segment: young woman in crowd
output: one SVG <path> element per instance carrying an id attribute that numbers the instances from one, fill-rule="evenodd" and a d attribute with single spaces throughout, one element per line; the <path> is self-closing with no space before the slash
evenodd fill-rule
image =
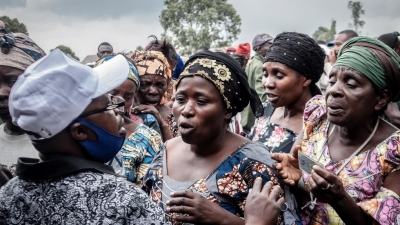
<path id="1" fill-rule="evenodd" d="M 261 177 L 263 182 L 272 181 L 271 185 L 282 186 L 278 196 L 285 199 L 286 203 L 280 213 L 275 213 L 276 208 L 271 211 L 271 218 L 281 224 L 292 224 L 300 220 L 296 214 L 295 202 L 290 193 L 289 189 L 281 184 L 271 167 L 273 163 L 264 145 L 252 142 L 227 130 L 227 126 L 231 118 L 241 111 L 249 104 L 257 116 L 262 115 L 262 105 L 255 91 L 249 87 L 244 70 L 230 56 L 223 53 L 213 53 L 209 51 L 203 51 L 192 56 L 188 61 L 176 84 L 176 92 L 173 112 L 179 127 L 180 136 L 166 142 L 154 159 L 144 180 L 144 189 L 157 204 L 165 210 L 170 221 L 174 224 L 190 223 L 201 224 L 244 224 L 243 216 L 246 198 L 256 178 Z"/>
<path id="2" fill-rule="evenodd" d="M 268 98 L 264 105 L 264 114 L 256 120 L 255 125 L 249 135 L 249 139 L 263 143 L 267 147 L 270 152 L 278 152 L 289 153 L 296 139 L 302 128 L 302 117 L 305 105 L 313 96 L 322 94 L 316 84 L 323 71 L 325 54 L 321 48 L 313 39 L 306 35 L 294 32 L 285 32 L 280 34 L 276 37 L 267 53 L 263 67 L 264 75 L 262 81 Z"/>
<path id="3" fill-rule="evenodd" d="M 326 96 L 315 96 L 306 105 L 304 113 L 304 130 L 298 137 L 296 144 L 302 144 L 293 149 L 293 155 L 285 154 L 273 154 L 273 158 L 280 162 L 275 165 L 287 184 L 293 185 L 297 184 L 299 189 L 303 190 L 304 201 L 299 205 L 303 207 L 302 218 L 303 224 L 398 224 L 400 211 L 400 187 L 398 183 L 400 176 L 400 131 L 392 125 L 379 118 L 379 116 L 389 102 L 400 101 L 400 57 L 391 49 L 380 41 L 366 37 L 357 37 L 349 40 L 342 46 L 338 54 L 338 58 L 329 76 L 329 84 L 326 91 Z M 310 174 L 300 171 L 298 160 L 300 152 L 321 166 L 314 165 Z"/>
<path id="4" fill-rule="evenodd" d="M 140 86 L 139 77 L 137 70 L 131 61 L 126 57 L 130 68 L 128 78 L 119 86 L 109 92 L 112 95 L 117 99 L 121 99 L 125 103 L 122 110 L 118 111 L 123 114 L 124 122 L 123 128 L 124 127 L 126 131 L 126 139 L 122 148 L 113 159 L 108 164 L 112 166 L 116 173 L 125 177 L 130 181 L 140 186 L 141 186 L 143 177 L 155 155 L 158 151 L 162 143 L 161 135 L 159 133 L 145 125 L 141 119 L 135 115 L 130 115 L 129 113 L 134 102 L 134 96 Z M 113 56 L 107 56 L 96 63 L 97 66 L 102 64 L 115 57 Z"/>

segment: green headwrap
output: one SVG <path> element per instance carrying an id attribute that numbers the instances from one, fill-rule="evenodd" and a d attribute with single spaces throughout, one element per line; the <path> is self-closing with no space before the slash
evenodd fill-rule
<path id="1" fill-rule="evenodd" d="M 380 89 L 388 89 L 391 101 L 396 101 L 400 99 L 400 58 L 395 51 L 382 42 L 372 38 L 360 36 L 351 39 L 344 43 L 340 49 L 338 54 L 338 58 L 334 66 L 345 66 L 353 69 L 364 75 Z"/>

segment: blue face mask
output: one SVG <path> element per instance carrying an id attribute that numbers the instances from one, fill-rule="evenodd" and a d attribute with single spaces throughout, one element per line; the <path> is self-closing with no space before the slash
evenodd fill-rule
<path id="1" fill-rule="evenodd" d="M 73 121 L 86 126 L 93 130 L 97 136 L 97 141 L 93 141 L 87 140 L 79 142 L 85 149 L 94 160 L 101 163 L 105 163 L 112 159 L 121 149 L 125 139 L 125 135 L 117 136 L 112 134 L 100 127 L 82 118 L 79 118 Z"/>

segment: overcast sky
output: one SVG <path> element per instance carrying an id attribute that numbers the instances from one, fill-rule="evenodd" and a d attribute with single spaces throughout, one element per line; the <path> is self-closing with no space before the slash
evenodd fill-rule
<path id="1" fill-rule="evenodd" d="M 12 18 L 17 18 L 26 25 L 31 38 L 47 52 L 51 49 L 61 44 L 69 46 L 81 60 L 87 55 L 97 53 L 97 46 L 105 40 L 113 45 L 115 52 L 126 50 L 134 50 L 138 45 L 145 46 L 149 41 L 148 36 L 152 34 L 159 36 L 163 31 L 159 21 L 160 11 L 165 8 L 162 0 L 28 0 L 0 0 L 0 16 L 6 15 Z M 337 31 L 348 29 L 348 25 L 351 21 L 351 14 L 347 6 L 347 0 L 338 0 L 334 1 L 320 0 L 228 0 L 236 9 L 242 20 L 241 33 L 238 38 L 232 45 L 237 47 L 237 43 L 250 42 L 257 33 L 268 33 L 274 36 L 283 31 L 295 31 L 305 33 L 311 36 L 319 26 L 329 27 L 333 18 L 337 21 Z M 381 34 L 400 30 L 400 0 L 363 0 L 365 14 L 360 18 L 366 22 L 361 34 L 375 37 Z"/>

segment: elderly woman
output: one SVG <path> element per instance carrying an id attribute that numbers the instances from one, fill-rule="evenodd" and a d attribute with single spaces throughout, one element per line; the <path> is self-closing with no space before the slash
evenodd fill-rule
<path id="1" fill-rule="evenodd" d="M 141 84 L 136 96 L 140 104 L 132 109 L 135 114 L 149 113 L 154 114 L 161 129 L 163 140 L 168 140 L 177 135 L 177 127 L 171 111 L 171 108 L 164 104 L 170 100 L 172 93 L 172 89 L 171 70 L 168 62 L 163 53 L 156 51 L 147 51 L 143 52 L 136 52 L 132 57 L 135 64 L 137 66 Z"/>
<path id="2" fill-rule="evenodd" d="M 31 39 L 23 33 L 6 33 L 4 29 L 0 34 L 0 46 L 1 50 L 0 55 L 0 118 L 4 123 L 0 125 L 0 164 L 3 164 L 9 167 L 17 163 L 17 159 L 20 157 L 31 157 L 36 158 L 38 157 L 37 152 L 32 145 L 30 140 L 23 130 L 13 124 L 9 113 L 8 102 L 11 89 L 17 80 L 18 76 L 22 74 L 26 68 L 45 55 L 44 51 Z"/>
<path id="3" fill-rule="evenodd" d="M 140 86 L 139 77 L 138 73 L 132 62 L 126 57 L 130 68 L 128 78 L 119 86 L 109 92 L 109 94 L 113 95 L 116 102 L 120 99 L 125 103 L 123 109 L 119 109 L 119 112 L 124 115 L 124 127 L 126 131 L 126 139 L 121 149 L 113 159 L 107 164 L 113 167 L 114 171 L 118 174 L 126 177 L 128 181 L 135 183 L 140 187 L 142 183 L 142 179 L 146 172 L 155 155 L 158 151 L 162 143 L 161 137 L 159 133 L 145 125 L 134 115 L 129 114 L 134 101 L 134 96 Z M 97 62 L 95 67 L 104 63 L 105 63 L 116 56 L 106 56 L 106 57 Z"/>
<path id="4" fill-rule="evenodd" d="M 267 147 L 270 152 L 285 153 L 289 153 L 297 136 L 301 132 L 302 126 L 302 117 L 305 105 L 313 96 L 322 94 L 316 85 L 323 71 L 325 54 L 320 47 L 313 39 L 306 35 L 294 32 L 284 32 L 277 36 L 266 55 L 263 67 L 264 74 L 262 80 L 267 96 L 267 100 L 264 104 L 264 112 L 263 116 L 257 119 L 253 128 L 248 137 L 253 141 L 257 141 L 262 143 Z"/>
<path id="5" fill-rule="evenodd" d="M 244 70 L 230 56 L 223 53 L 213 53 L 209 51 L 203 51 L 192 56 L 187 63 L 176 84 L 176 93 L 173 112 L 178 122 L 179 130 L 181 136 L 166 142 L 153 161 L 144 180 L 144 190 L 148 192 L 153 200 L 166 211 L 169 219 L 175 224 L 189 223 L 208 224 L 244 224 L 244 207 L 249 190 L 257 177 L 261 177 L 263 182 L 272 181 L 274 185 L 281 185 L 271 167 L 273 162 L 265 148 L 262 144 L 250 142 L 247 138 L 237 135 L 227 130 L 227 125 L 232 117 L 242 110 L 249 104 L 258 117 L 262 112 L 262 105 L 255 91 L 249 87 Z M 279 197 L 285 196 L 286 204 L 280 214 L 279 224 L 291 224 L 296 221 L 295 202 L 290 196 L 289 189 L 282 186 L 285 192 L 281 191 Z"/>
<path id="6" fill-rule="evenodd" d="M 398 185 L 400 164 L 400 131 L 390 124 L 379 118 L 380 114 L 389 102 L 400 100 L 400 58 L 394 51 L 378 40 L 366 37 L 356 37 L 344 43 L 339 52 L 337 60 L 329 76 L 329 83 L 326 93 L 326 97 L 316 96 L 307 103 L 304 113 L 304 131 L 299 137 L 298 142 L 301 146 L 296 146 L 293 151 L 293 156 L 286 154 L 274 154 L 273 158 L 281 162 L 275 165 L 284 179 L 285 183 L 293 185 L 297 183 L 300 188 L 304 190 L 304 197 L 302 219 L 304 224 L 399 224 L 400 218 L 400 186 Z"/>

